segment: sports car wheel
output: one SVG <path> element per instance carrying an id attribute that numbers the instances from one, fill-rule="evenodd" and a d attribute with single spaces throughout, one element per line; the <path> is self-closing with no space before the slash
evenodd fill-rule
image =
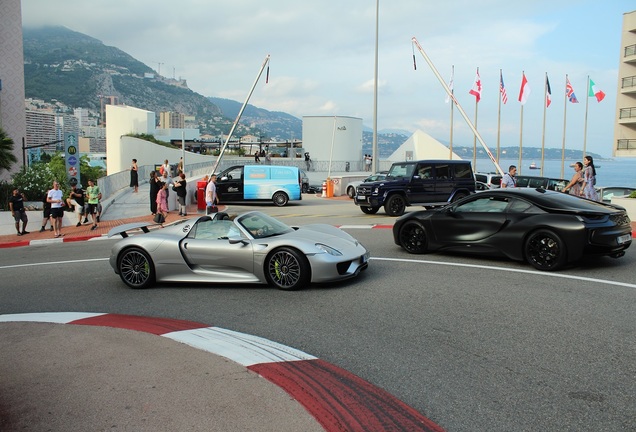
<path id="1" fill-rule="evenodd" d="M 401 216 L 405 212 L 406 203 L 404 197 L 400 195 L 391 195 L 385 204 L 385 211 L 388 215 L 393 216 Z"/>
<path id="2" fill-rule="evenodd" d="M 427 252 L 427 238 L 426 233 L 422 225 L 416 221 L 406 221 L 399 231 L 399 241 L 401 246 L 408 252 L 414 254 L 421 254 Z"/>
<path id="3" fill-rule="evenodd" d="M 282 290 L 296 290 L 308 284 L 311 278 L 311 273 L 309 264 L 305 256 L 295 249 L 289 248 L 280 248 L 273 251 L 266 260 L 265 265 L 265 275 L 268 282 L 273 285 Z"/>
<path id="4" fill-rule="evenodd" d="M 277 192 L 273 195 L 272 200 L 275 205 L 280 207 L 284 206 L 288 203 L 289 199 L 286 193 L 282 192 Z"/>
<path id="5" fill-rule="evenodd" d="M 118 262 L 118 271 L 123 282 L 130 287 L 136 289 L 140 289 L 149 287 L 154 283 L 155 277 L 154 266 L 152 260 L 146 252 L 137 248 L 129 248 L 121 253 Z"/>
<path id="6" fill-rule="evenodd" d="M 347 188 L 347 194 L 349 197 L 349 198 L 353 199 L 355 194 L 355 188 L 351 186 Z"/>
<path id="7" fill-rule="evenodd" d="M 375 214 L 378 212 L 379 208 L 377 207 L 372 207 L 360 206 L 361 211 L 366 214 Z"/>
<path id="8" fill-rule="evenodd" d="M 535 268 L 541 270 L 556 270 L 562 267 L 565 263 L 567 254 L 565 244 L 557 234 L 550 230 L 537 230 L 529 236 L 525 244 L 525 252 L 526 260 Z"/>

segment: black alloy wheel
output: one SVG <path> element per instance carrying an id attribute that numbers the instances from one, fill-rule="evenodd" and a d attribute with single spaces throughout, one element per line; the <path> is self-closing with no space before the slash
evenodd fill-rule
<path id="1" fill-rule="evenodd" d="M 283 207 L 284 206 L 288 203 L 289 199 L 286 193 L 282 192 L 277 192 L 273 195 L 272 199 L 274 204 L 279 207 Z"/>
<path id="2" fill-rule="evenodd" d="M 408 252 L 412 254 L 424 254 L 427 250 L 427 236 L 424 228 L 420 222 L 413 220 L 409 220 L 403 224 L 403 225 L 400 229 L 398 237 L 400 245 Z"/>
<path id="3" fill-rule="evenodd" d="M 539 270 L 550 271 L 556 270 L 562 267 L 566 263 L 567 253 L 565 245 L 559 236 L 551 230 L 544 229 L 540 229 L 530 234 L 526 241 L 524 249 L 526 260 L 534 267 Z"/>
<path id="4" fill-rule="evenodd" d="M 386 213 L 391 216 L 399 216 L 403 215 L 406 207 L 406 202 L 404 197 L 400 195 L 391 195 L 387 201 L 384 206 Z"/>

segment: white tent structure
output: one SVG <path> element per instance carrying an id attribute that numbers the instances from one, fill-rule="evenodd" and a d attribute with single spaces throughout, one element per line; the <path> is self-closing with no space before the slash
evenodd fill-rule
<path id="1" fill-rule="evenodd" d="M 418 129 L 387 159 L 392 162 L 398 162 L 408 160 L 439 159 L 447 159 L 451 158 L 450 152 L 449 148 L 426 133 Z M 452 159 L 462 159 L 458 155 L 453 152 Z"/>

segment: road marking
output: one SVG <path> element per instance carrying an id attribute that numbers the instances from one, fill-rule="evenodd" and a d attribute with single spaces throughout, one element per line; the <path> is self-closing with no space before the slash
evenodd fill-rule
<path id="1" fill-rule="evenodd" d="M 450 266 L 483 269 L 489 270 L 539 275 L 549 277 L 569 279 L 590 282 L 596 282 L 606 284 L 619 286 L 636 289 L 636 284 L 601 279 L 591 278 L 584 276 L 579 276 L 563 274 L 534 270 L 515 269 L 509 268 L 490 266 L 471 264 L 466 264 L 445 262 L 424 260 L 390 258 L 374 257 L 370 257 L 371 260 L 413 263 Z"/>
<path id="2" fill-rule="evenodd" d="M 87 262 L 106 261 L 110 258 L 97 258 L 95 259 L 73 260 L 64 261 L 48 262 L 36 263 L 20 264 L 5 266 L 0 266 L 0 269 L 7 269 L 25 267 L 37 266 L 48 265 L 58 265 L 63 264 L 82 263 Z"/>

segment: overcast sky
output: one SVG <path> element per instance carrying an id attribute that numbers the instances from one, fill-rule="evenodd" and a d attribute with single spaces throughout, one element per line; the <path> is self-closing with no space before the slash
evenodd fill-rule
<path id="1" fill-rule="evenodd" d="M 475 116 L 475 98 L 469 94 L 478 66 L 484 91 L 478 109 L 478 130 L 492 151 L 496 148 L 499 72 L 502 68 L 509 101 L 502 109 L 501 146 L 518 146 L 520 141 L 521 106 L 517 99 L 524 70 L 532 91 L 523 113 L 523 146 L 542 146 L 544 75 L 548 72 L 553 101 L 546 114 L 545 147 L 561 148 L 563 138 L 565 75 L 569 76 L 580 104 L 567 104 L 566 148 L 583 149 L 587 75 L 608 95 L 601 103 L 589 99 L 587 149 L 611 157 L 616 106 L 617 75 L 623 14 L 634 10 L 634 0 L 589 1 L 559 0 L 510 1 L 506 0 L 458 0 L 436 1 L 414 0 L 380 0 L 378 129 L 422 130 L 447 143 L 450 136 L 450 107 L 445 102 L 445 92 L 419 52 L 415 51 L 410 39 L 415 36 L 446 81 L 455 65 L 454 93 L 472 121 Z M 62 25 L 121 49 L 167 77 L 185 78 L 190 88 L 200 94 L 244 101 L 267 54 L 271 55 L 269 83 L 262 77 L 249 103 L 269 110 L 286 112 L 300 118 L 304 115 L 336 115 L 360 117 L 367 127 L 373 125 L 373 92 L 376 1 L 368 0 L 301 2 L 295 0 L 253 1 L 182 0 L 167 2 L 152 0 L 111 0 L 102 2 L 81 0 L 22 0 L 23 25 Z M 454 118 L 454 145 L 473 145 L 472 134 L 456 110 Z M 412 66 L 415 52 L 417 69 Z"/>

